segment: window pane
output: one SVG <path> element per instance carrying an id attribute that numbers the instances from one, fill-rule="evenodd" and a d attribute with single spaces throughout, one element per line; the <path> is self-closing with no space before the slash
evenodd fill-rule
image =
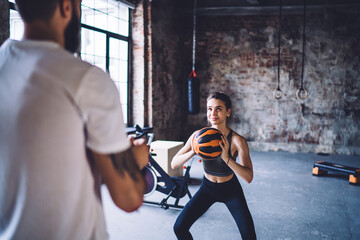
<path id="1" fill-rule="evenodd" d="M 126 61 L 121 60 L 119 64 L 119 81 L 123 83 L 123 82 L 127 82 L 128 78 L 128 62 Z"/>
<path id="2" fill-rule="evenodd" d="M 125 6 L 118 2 L 114 0 L 82 0 L 82 23 L 111 32 L 125 36 L 129 36 L 129 9 Z"/>
<path id="3" fill-rule="evenodd" d="M 108 4 L 108 14 L 116 18 L 120 17 L 119 16 L 120 9 L 121 5 L 120 6 L 117 2 L 113 1 L 109 1 Z"/>
<path id="4" fill-rule="evenodd" d="M 113 80 L 115 84 L 118 88 L 120 93 L 121 99 L 121 103 L 127 103 L 127 98 L 128 94 L 127 89 L 128 91 L 128 80 L 127 61 L 112 59 L 110 59 L 110 75 Z"/>
<path id="5" fill-rule="evenodd" d="M 119 5 L 119 18 L 128 22 L 129 20 L 129 9 L 126 7 L 120 4 Z"/>
<path id="6" fill-rule="evenodd" d="M 110 58 L 112 58 L 122 60 L 127 60 L 128 58 L 128 42 L 121 40 L 116 39 L 114 38 L 110 38 Z"/>
<path id="7" fill-rule="evenodd" d="M 122 35 L 127 36 L 129 35 L 129 23 L 130 22 L 119 19 L 118 25 L 119 27 L 118 33 Z"/>
<path id="8" fill-rule="evenodd" d="M 119 82 L 119 60 L 115 59 L 110 59 L 110 61 L 109 72 L 111 77 L 116 84 Z"/>
<path id="9" fill-rule="evenodd" d="M 96 10 L 105 14 L 107 14 L 108 0 L 94 0 L 94 7 Z M 114 0 L 109 0 L 112 1 Z"/>
<path id="10" fill-rule="evenodd" d="M 94 32 L 94 54 L 97 56 L 106 57 L 106 34 L 98 32 Z"/>
<path id="11" fill-rule="evenodd" d="M 90 8 L 94 9 L 95 5 L 95 1 L 93 0 L 82 0 L 81 5 L 84 7 Z M 81 9 L 84 10 L 84 8 Z"/>
<path id="12" fill-rule="evenodd" d="M 112 16 L 107 16 L 107 29 L 108 31 L 117 33 L 119 32 L 119 28 L 118 24 L 119 24 L 118 18 L 116 18 Z"/>
<path id="13" fill-rule="evenodd" d="M 81 21 L 82 23 L 87 25 L 94 26 L 94 9 L 85 5 L 84 6 L 84 1 L 82 1 L 82 10 Z M 93 2 L 92 0 L 91 2 Z"/>
<path id="14" fill-rule="evenodd" d="M 128 91 L 127 91 L 128 86 L 127 82 L 125 83 L 120 83 L 119 87 L 120 97 L 121 103 L 127 103 L 127 99 L 128 95 L 127 97 Z"/>
<path id="15" fill-rule="evenodd" d="M 107 15 L 104 14 L 100 12 L 96 11 L 95 10 L 94 19 L 95 22 L 94 27 L 106 30 L 108 31 L 108 29 L 107 24 L 108 26 L 107 19 Z"/>
<path id="16" fill-rule="evenodd" d="M 19 40 L 23 37 L 24 29 L 24 25 L 22 20 L 18 12 L 10 9 L 10 38 L 15 40 Z"/>
<path id="17" fill-rule="evenodd" d="M 124 123 L 127 124 L 128 114 L 127 113 L 128 105 L 126 104 L 121 104 L 122 106 L 123 115 Z"/>
<path id="18" fill-rule="evenodd" d="M 106 71 L 106 58 L 97 56 L 94 56 L 94 65 L 95 65 L 100 68 L 104 71 Z"/>
<path id="19" fill-rule="evenodd" d="M 99 67 L 105 71 L 106 71 L 106 34 L 88 29 L 82 28 L 82 33 L 81 42 L 82 40 L 81 53 L 82 59 L 86 61 Z"/>
<path id="20" fill-rule="evenodd" d="M 90 55 L 94 55 L 95 54 L 94 51 L 95 46 L 94 45 L 94 32 L 95 31 L 84 28 L 82 28 L 81 37 L 81 55 L 86 54 Z"/>

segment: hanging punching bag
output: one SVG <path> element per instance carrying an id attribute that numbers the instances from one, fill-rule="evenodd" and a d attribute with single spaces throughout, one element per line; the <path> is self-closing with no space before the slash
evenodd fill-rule
<path id="1" fill-rule="evenodd" d="M 199 113 L 200 109 L 200 84 L 199 80 L 196 75 L 195 70 L 192 70 L 191 74 L 189 75 L 188 82 L 188 112 L 191 114 L 195 114 Z"/>

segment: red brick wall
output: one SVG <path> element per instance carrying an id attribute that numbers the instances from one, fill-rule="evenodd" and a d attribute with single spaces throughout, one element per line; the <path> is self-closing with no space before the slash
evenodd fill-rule
<path id="1" fill-rule="evenodd" d="M 304 85 L 310 96 L 305 100 L 298 100 L 295 95 L 300 86 L 302 51 L 302 16 L 287 16 L 283 18 L 281 46 L 281 72 L 280 86 L 284 94 L 282 100 L 275 100 L 272 95 L 277 86 L 277 53 L 278 41 L 277 18 L 269 16 L 225 17 L 208 17 L 204 16 L 199 19 L 198 50 L 198 73 L 202 81 L 202 113 L 194 117 L 190 117 L 190 122 L 205 125 L 205 113 L 206 95 L 212 90 L 222 90 L 232 96 L 234 106 L 231 126 L 249 140 L 251 148 L 259 150 L 282 150 L 298 152 L 322 152 L 350 154 L 360 154 L 360 137 L 358 133 L 360 129 L 360 63 L 359 58 L 360 48 L 358 43 L 360 39 L 360 15 L 343 13 L 329 14 L 326 20 L 323 16 L 308 16 L 306 30 L 307 34 Z"/>
<path id="2" fill-rule="evenodd" d="M 138 124 L 141 126 L 145 126 L 145 118 L 144 113 L 146 108 L 145 107 L 145 62 L 144 58 L 145 48 L 144 22 L 144 8 L 142 2 L 138 4 L 133 12 L 132 21 L 132 42 L 133 46 L 132 53 L 133 54 L 132 61 L 132 70 L 133 68 L 132 77 L 133 77 L 132 82 L 133 87 L 132 92 L 133 99 L 132 103 L 132 111 L 133 113 L 131 117 L 132 119 L 131 124 Z"/>
<path id="3" fill-rule="evenodd" d="M 0 0 L 0 46 L 9 36 L 9 4 L 7 0 Z"/>
<path id="4" fill-rule="evenodd" d="M 146 125 L 155 127 L 155 131 L 156 139 L 179 140 L 185 133 L 184 129 L 186 128 L 185 89 L 186 78 L 188 73 L 184 73 L 183 55 L 182 51 L 184 47 L 182 36 L 179 32 L 183 31 L 181 14 L 177 10 L 176 2 L 163 0 L 151 1 L 143 0 L 135 10 L 134 25 L 134 45 L 135 49 L 134 54 L 134 123 L 138 123 L 143 126 Z M 148 9 L 148 13 L 144 13 L 144 9 Z M 191 67 L 186 71 L 190 72 Z M 141 38 L 142 33 L 145 37 Z"/>
<path id="5" fill-rule="evenodd" d="M 338 11 L 329 12 L 325 15 L 312 15 L 307 18 L 307 34 L 304 85 L 310 96 L 305 100 L 298 100 L 295 94 L 300 85 L 302 50 L 302 16 L 296 15 L 283 16 L 281 47 L 281 75 L 280 86 L 284 94 L 281 100 L 274 100 L 273 93 L 277 86 L 277 55 L 278 39 L 277 16 L 238 16 L 234 17 L 218 16 L 198 16 L 197 53 L 197 72 L 201 81 L 201 113 L 196 115 L 188 115 L 186 111 L 186 79 L 191 70 L 192 38 L 192 13 L 182 11 L 173 1 L 153 0 L 151 6 L 151 77 L 152 99 L 150 103 L 152 110 L 149 114 L 153 116 L 150 125 L 155 126 L 157 139 L 184 140 L 193 130 L 206 125 L 206 98 L 209 92 L 216 90 L 225 91 L 232 97 L 233 105 L 232 128 L 248 139 L 251 148 L 257 150 L 282 150 L 296 152 L 322 152 L 346 154 L 360 154 L 360 137 L 358 133 L 360 128 L 360 48 L 360 17 L 356 12 Z"/>

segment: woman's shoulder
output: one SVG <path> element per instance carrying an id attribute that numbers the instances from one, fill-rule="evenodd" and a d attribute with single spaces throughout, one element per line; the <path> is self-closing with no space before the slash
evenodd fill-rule
<path id="1" fill-rule="evenodd" d="M 191 138 L 197 134 L 200 130 L 196 130 L 190 135 L 190 139 Z"/>
<path id="2" fill-rule="evenodd" d="M 245 144 L 247 143 L 246 139 L 244 138 L 246 137 L 244 137 L 236 132 L 237 131 L 232 130 L 232 140 L 234 143 Z"/>

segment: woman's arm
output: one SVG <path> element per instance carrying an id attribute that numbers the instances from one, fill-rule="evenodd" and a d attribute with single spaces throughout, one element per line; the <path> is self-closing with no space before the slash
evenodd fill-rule
<path id="1" fill-rule="evenodd" d="M 244 180 L 248 183 L 251 183 L 253 179 L 253 168 L 251 159 L 249 153 L 249 148 L 247 143 L 245 139 L 239 135 L 238 134 L 234 134 L 232 140 L 233 143 L 236 148 L 240 162 L 240 164 L 236 162 L 237 161 L 230 156 L 228 154 L 229 145 L 227 139 L 223 137 L 223 142 L 225 143 L 221 146 L 223 151 L 222 152 L 222 158 L 233 171 Z"/>
<path id="2" fill-rule="evenodd" d="M 190 159 L 195 155 L 195 153 L 192 146 L 192 141 L 197 131 L 190 136 L 186 143 L 173 158 L 171 164 L 171 168 L 174 169 L 179 168 L 177 167 L 182 167 L 186 161 L 187 162 Z"/>

